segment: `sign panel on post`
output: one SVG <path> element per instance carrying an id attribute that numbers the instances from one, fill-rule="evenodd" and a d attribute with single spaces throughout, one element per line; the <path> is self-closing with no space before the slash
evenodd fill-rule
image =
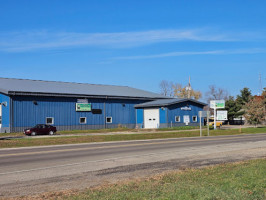
<path id="1" fill-rule="evenodd" d="M 210 103 L 210 108 L 214 109 L 225 108 L 225 100 L 211 100 Z"/>
<path id="2" fill-rule="evenodd" d="M 217 120 L 227 120 L 227 117 L 228 111 L 224 110 L 218 110 L 217 113 Z"/>
<path id="3" fill-rule="evenodd" d="M 86 112 L 91 111 L 91 103 L 76 103 L 76 111 L 86 111 L 84 112 L 88 111 Z"/>
<path id="4" fill-rule="evenodd" d="M 207 112 L 210 112 L 208 111 L 199 111 L 199 117 L 205 117 L 203 118 L 207 117 Z"/>

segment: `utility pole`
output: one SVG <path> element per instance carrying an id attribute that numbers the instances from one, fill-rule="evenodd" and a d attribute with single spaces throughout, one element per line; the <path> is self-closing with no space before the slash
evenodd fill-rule
<path id="1" fill-rule="evenodd" d="M 190 75 L 189 77 L 189 83 L 187 87 L 185 88 L 187 92 L 187 97 L 189 100 L 191 95 L 190 94 L 191 89 L 192 90 L 190 82 Z"/>
<path id="2" fill-rule="evenodd" d="M 259 73 L 259 95 L 263 94 L 262 93 L 262 86 L 261 73 Z"/>

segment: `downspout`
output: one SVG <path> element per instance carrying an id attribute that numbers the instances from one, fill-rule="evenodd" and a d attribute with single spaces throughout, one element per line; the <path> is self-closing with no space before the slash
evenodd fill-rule
<path id="1" fill-rule="evenodd" d="M 13 100 L 11 96 L 10 95 L 9 102 L 9 107 L 10 105 L 9 114 L 9 122 L 10 132 L 13 132 Z"/>
<path id="2" fill-rule="evenodd" d="M 166 119 L 167 127 L 169 127 L 168 120 L 168 107 L 166 107 Z"/>
<path id="3" fill-rule="evenodd" d="M 104 103 L 104 129 L 106 129 L 106 102 L 105 100 Z M 106 101 L 107 99 L 108 97 L 106 95 Z"/>
<path id="4" fill-rule="evenodd" d="M 135 107 L 135 121 L 136 119 L 135 123 L 135 127 L 136 129 L 138 125 L 137 124 L 137 109 Z"/>

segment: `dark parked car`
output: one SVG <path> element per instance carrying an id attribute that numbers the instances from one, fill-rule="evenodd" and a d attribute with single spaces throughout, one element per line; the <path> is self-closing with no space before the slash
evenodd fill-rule
<path id="1" fill-rule="evenodd" d="M 38 135 L 47 134 L 52 135 L 57 132 L 56 127 L 49 125 L 41 124 L 37 124 L 37 125 L 31 128 L 27 129 L 24 130 L 24 134 L 27 135 L 36 136 L 34 135 L 40 134 Z"/>

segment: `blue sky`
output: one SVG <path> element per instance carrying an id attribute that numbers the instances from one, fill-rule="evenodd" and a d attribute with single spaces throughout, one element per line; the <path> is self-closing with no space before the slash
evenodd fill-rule
<path id="1" fill-rule="evenodd" d="M 192 87 L 205 93 L 211 84 L 228 90 L 231 95 L 237 95 L 242 87 L 249 87 L 255 95 L 259 92 L 259 73 L 262 77 L 262 87 L 266 87 L 266 1 L 229 0 L 217 1 L 210 0 L 180 1 L 164 0 L 160 1 L 152 0 L 136 0 L 132 1 L 112 0 L 41 0 L 22 0 L 12 1 L 0 0 L 0 77 L 63 81 L 102 84 L 125 85 L 155 92 L 159 92 L 159 84 L 161 80 L 168 80 L 186 85 L 190 75 Z"/>

